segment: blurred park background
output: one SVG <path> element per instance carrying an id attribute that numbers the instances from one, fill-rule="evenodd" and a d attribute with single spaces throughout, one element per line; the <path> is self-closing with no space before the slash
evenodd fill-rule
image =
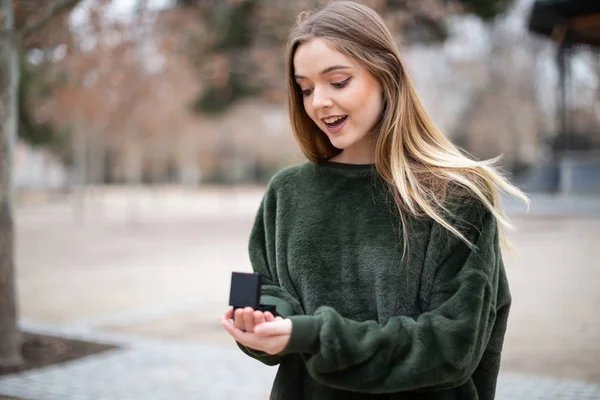
<path id="1" fill-rule="evenodd" d="M 28 399 L 191 399 L 266 398 L 274 372 L 241 354 L 217 322 L 227 306 L 231 271 L 250 271 L 246 240 L 266 183 L 278 169 L 305 161 L 289 130 L 282 62 L 283 44 L 297 12 L 327 3 L 319 0 L 0 0 L 0 62 L 2 143 L 0 150 L 0 396 Z M 499 388 L 500 399 L 600 399 L 600 92 L 600 2 L 592 0 L 362 0 L 381 14 L 397 39 L 406 67 L 434 121 L 453 141 L 480 159 L 502 155 L 501 166 L 532 197 L 530 210 L 505 198 L 506 207 L 519 230 L 509 234 L 518 252 L 505 257 L 514 297 Z"/>

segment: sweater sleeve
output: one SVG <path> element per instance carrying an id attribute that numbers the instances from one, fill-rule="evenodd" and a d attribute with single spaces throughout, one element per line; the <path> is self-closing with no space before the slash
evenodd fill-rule
<path id="1" fill-rule="evenodd" d="M 279 286 L 278 279 L 275 254 L 276 242 L 276 220 L 277 216 L 276 193 L 270 185 L 260 204 L 250 236 L 249 243 L 249 255 L 253 271 L 261 274 L 261 304 L 275 306 L 277 314 L 285 318 L 295 315 L 303 315 L 302 308 L 298 300 L 288 292 Z M 261 351 L 254 350 L 236 342 L 238 346 L 243 352 L 267 365 L 276 365 L 280 363 L 284 355 L 270 355 Z"/>
<path id="2" fill-rule="evenodd" d="M 339 389 L 371 393 L 389 393 L 403 391 L 442 389 L 459 386 L 469 379 L 476 368 L 488 343 L 495 320 L 499 275 L 502 264 L 498 243 L 495 217 L 479 203 L 463 209 L 456 214 L 461 220 L 453 222 L 467 229 L 460 229 L 476 248 L 472 249 L 455 235 L 437 224 L 433 228 L 425 262 L 436 262 L 432 289 L 427 310 L 416 319 L 403 316 L 393 317 L 383 326 L 374 321 L 357 322 L 343 317 L 333 309 L 325 306 L 318 308 L 313 316 L 292 316 L 293 327 L 290 342 L 281 354 L 293 352 L 301 353 L 311 376 L 320 383 Z"/>

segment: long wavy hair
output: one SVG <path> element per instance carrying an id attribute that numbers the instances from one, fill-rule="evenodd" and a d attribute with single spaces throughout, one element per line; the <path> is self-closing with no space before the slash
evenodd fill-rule
<path id="1" fill-rule="evenodd" d="M 446 202 L 450 187 L 461 188 L 478 198 L 496 217 L 502 243 L 507 244 L 502 227 L 512 227 L 501 207 L 498 190 L 522 199 L 528 204 L 528 197 L 509 182 L 495 167 L 498 158 L 482 161 L 475 160 L 457 147 L 437 128 L 425 110 L 403 65 L 395 40 L 378 14 L 368 7 L 352 1 L 335 1 L 320 9 L 299 14 L 296 27 L 289 36 L 285 58 L 288 92 L 289 114 L 293 132 L 304 154 L 311 161 L 322 164 L 342 151 L 334 147 L 327 137 L 305 112 L 301 90 L 294 78 L 293 59 L 298 46 L 315 38 L 322 38 L 336 50 L 358 62 L 378 81 L 383 91 L 383 111 L 380 119 L 373 130 L 377 137 L 375 163 L 377 172 L 391 190 L 400 213 L 402 225 L 406 227 L 406 213 L 418 216 L 428 216 L 459 237 L 469 245 L 473 246 L 460 230 L 448 221 L 449 210 Z M 404 240 L 406 253 L 408 240 Z"/>

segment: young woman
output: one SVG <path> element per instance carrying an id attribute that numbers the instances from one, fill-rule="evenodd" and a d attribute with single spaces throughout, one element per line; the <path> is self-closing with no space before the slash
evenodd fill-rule
<path id="1" fill-rule="evenodd" d="M 502 228 L 509 225 L 499 205 L 498 190 L 529 200 L 495 170 L 491 161 L 475 161 L 467 157 L 436 128 L 421 105 L 401 60 L 393 38 L 375 11 L 354 2 L 337 1 L 312 14 L 302 14 L 288 42 L 286 58 L 290 117 L 293 131 L 309 162 L 285 169 L 272 178 L 257 214 L 250 240 L 250 258 L 254 271 L 263 275 L 262 303 L 276 306 L 277 315 L 248 309 L 227 310 L 220 322 L 245 353 L 268 365 L 280 364 L 271 395 L 273 399 L 493 399 L 511 299 L 500 250 L 503 241 Z"/>

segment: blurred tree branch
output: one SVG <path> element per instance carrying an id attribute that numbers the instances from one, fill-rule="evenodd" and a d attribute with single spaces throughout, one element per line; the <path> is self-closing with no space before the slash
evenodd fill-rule
<path id="1" fill-rule="evenodd" d="M 82 0 L 57 0 L 46 5 L 42 14 L 26 23 L 24 27 L 17 32 L 17 36 L 22 39 L 26 39 L 27 37 L 43 28 L 43 27 L 55 17 L 66 11 L 71 9 Z"/>
<path id="2" fill-rule="evenodd" d="M 328 1 L 320 0 L 299 1 L 292 4 L 277 2 L 273 0 L 177 0 L 175 5 L 183 10 L 200 9 L 204 17 L 202 23 L 210 28 L 210 33 L 192 47 L 205 49 L 200 56 L 195 50 L 192 62 L 197 68 L 203 87 L 192 107 L 198 114 L 211 114 L 224 112 L 239 99 L 248 95 L 260 95 L 278 102 L 283 101 L 283 78 L 279 63 L 265 63 L 264 55 L 268 52 L 281 54 L 289 27 L 293 25 L 293 15 L 304 9 L 322 6 Z M 364 1 L 378 11 L 385 19 L 393 33 L 400 41 L 410 43 L 442 43 L 448 38 L 446 20 L 449 15 L 472 14 L 487 22 L 507 11 L 515 0 L 386 0 Z"/>

